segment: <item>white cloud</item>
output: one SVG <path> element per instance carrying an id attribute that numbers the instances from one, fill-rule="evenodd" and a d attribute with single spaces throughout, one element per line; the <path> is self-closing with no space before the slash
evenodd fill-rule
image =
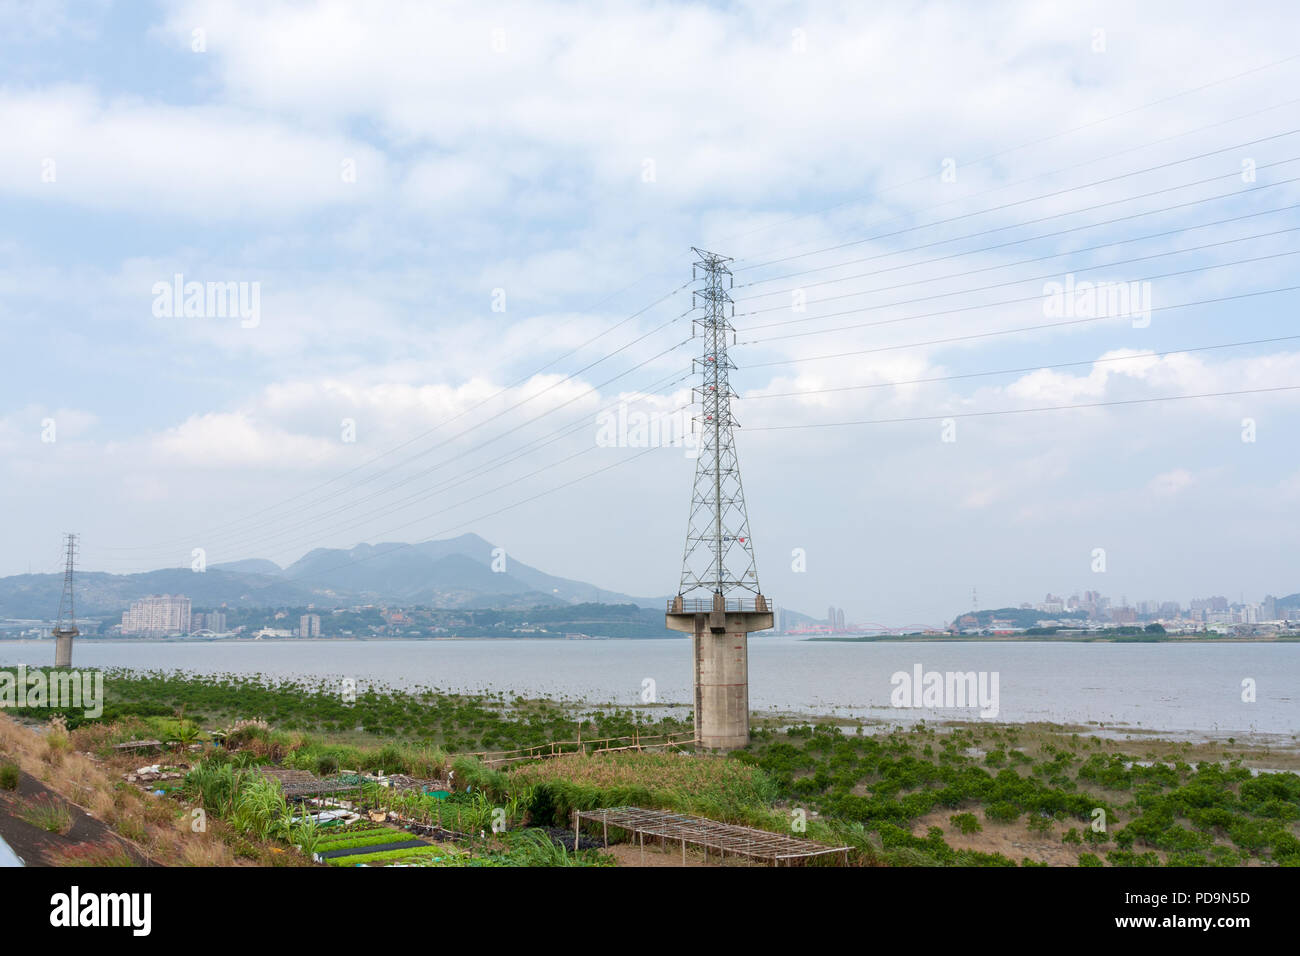
<path id="1" fill-rule="evenodd" d="M 1195 480 L 1194 476 L 1185 469 L 1175 469 L 1156 476 L 1148 483 L 1148 487 L 1154 494 L 1164 497 L 1176 495 L 1192 485 Z"/>
<path id="2" fill-rule="evenodd" d="M 386 158 L 373 148 L 337 133 L 308 131 L 243 110 L 219 106 L 173 106 L 127 98 L 107 99 L 86 86 L 65 85 L 36 90 L 0 89 L 0 127 L 21 132 L 0 155 L 0 189 L 12 196 L 112 209 L 148 216 L 161 212 L 199 221 L 246 220 L 356 202 L 382 191 L 388 175 Z M 354 159 L 364 172 L 353 185 L 342 182 L 341 163 Z"/>
<path id="3" fill-rule="evenodd" d="M 151 440 L 153 461 L 164 468 L 173 466 L 215 468 L 248 467 L 300 469 L 333 465 L 332 459 L 337 459 L 336 448 L 327 442 L 290 434 L 274 427 L 260 426 L 246 415 L 238 413 L 208 413 L 191 417 Z"/>
<path id="4" fill-rule="evenodd" d="M 186 52 L 195 26 L 207 31 L 208 53 L 183 57 L 174 85 L 126 68 L 103 82 L 0 87 L 0 122 L 18 134 L 0 159 L 0 191 L 21 213 L 0 239 L 0 349 L 52 358 L 52 372 L 86 391 L 62 402 L 100 415 L 53 453 L 32 444 L 26 396 L 0 422 L 7 472 L 33 505 L 15 518 L 14 548 L 47 533 L 41 516 L 57 509 L 101 542 L 146 540 L 269 506 L 256 534 L 227 533 L 228 557 L 289 557 L 318 543 L 345 545 L 396 525 L 408 539 L 437 531 L 581 473 L 587 458 L 443 515 L 423 516 L 584 447 L 588 433 L 447 491 L 476 465 L 688 366 L 696 341 L 589 395 L 589 387 L 689 335 L 683 321 L 509 415 L 352 491 L 350 481 L 275 506 L 468 409 L 557 356 L 556 365 L 457 421 L 469 427 L 681 312 L 683 295 L 587 346 L 587 340 L 689 277 L 692 243 L 737 256 L 738 295 L 809 281 L 810 297 L 877 289 L 823 308 L 856 314 L 782 327 L 789 293 L 739 304 L 741 339 L 770 339 L 737 349 L 741 451 L 762 571 L 783 604 L 815 608 L 831 601 L 867 618 L 965 604 L 971 577 L 998 574 L 1012 601 L 1055 589 L 1102 535 L 1122 568 L 1138 566 L 1154 496 L 1165 494 L 1153 539 L 1174 540 L 1229 505 L 1263 525 L 1294 503 L 1275 467 L 1298 402 L 1291 393 L 959 420 L 956 444 L 940 443 L 938 422 L 773 433 L 760 427 L 1111 401 L 1300 383 L 1300 355 L 1232 352 L 1155 356 L 1148 351 L 1255 337 L 1288 321 L 1279 300 L 1245 300 L 1226 309 L 1159 312 L 1146 333 L 1123 321 L 929 346 L 911 344 L 1042 323 L 1041 281 L 978 293 L 961 291 L 1021 272 L 959 273 L 1134 234 L 1116 229 L 916 265 L 985 241 L 904 250 L 1238 168 L 1237 154 L 929 228 L 923 224 L 1281 129 L 1283 110 L 1148 148 L 1142 144 L 1284 101 L 1293 70 L 1266 71 L 1170 100 L 1165 97 L 1285 55 L 1291 10 L 1227 21 L 1213 8 L 1021 5 L 978 11 L 939 2 L 906 7 L 625 4 L 621 6 L 179 2 L 151 39 Z M 671 587 L 690 466 L 673 453 L 472 527 L 551 568 L 637 594 Z M 178 271 L 193 279 L 261 282 L 261 325 L 152 318 L 150 287 Z M 1292 282 L 1293 259 L 1156 281 L 1155 306 Z M 898 230 L 910 231 L 786 264 L 790 272 L 856 256 L 865 263 L 749 289 L 754 262 Z M 900 381 L 1096 357 L 1097 364 L 992 377 L 762 399 L 776 392 Z M 1236 200 L 1134 224 L 1153 233 L 1255 206 Z M 1095 269 L 1100 277 L 1144 276 L 1214 260 L 1206 255 Z M 474 455 L 470 447 L 570 398 L 570 407 Z M 781 577 L 782 554 L 809 546 L 821 574 Z M 1121 247 L 1077 264 L 1066 257 L 1020 270 L 1030 275 L 1122 259 Z M 1224 259 L 1287 247 L 1278 239 L 1223 248 Z M 460 430 L 453 424 L 407 446 L 416 455 Z M 667 409 L 685 396 L 680 382 L 644 404 Z M 758 367 L 763 362 L 870 350 L 832 360 Z M 1259 419 L 1258 445 L 1238 440 L 1243 416 Z M 356 419 L 358 443 L 339 441 L 341 418 Z M 1107 26 L 1107 53 L 1088 49 L 1096 25 Z M 1261 161 L 1291 155 L 1286 141 L 1258 151 Z M 57 182 L 40 183 L 42 158 L 57 160 Z M 957 183 L 938 180 L 944 158 L 956 159 Z M 860 272 L 873 274 L 821 288 L 811 281 Z M 341 160 L 356 160 L 357 183 L 341 182 Z M 1154 242 L 1130 254 L 1180 247 L 1182 238 Z M 834 333 L 776 339 L 781 334 L 852 325 Z M 1242 234 L 1217 228 L 1195 234 L 1203 242 Z M 507 313 L 490 311 L 496 287 L 507 293 Z M 1258 202 L 1294 202 L 1294 185 Z M 993 308 L 966 307 L 1022 296 L 1031 301 Z M 791 48 L 794 28 L 806 32 L 807 53 Z M 101 506 L 116 486 L 126 507 Z M 1210 194 L 1191 189 L 1159 204 Z"/>

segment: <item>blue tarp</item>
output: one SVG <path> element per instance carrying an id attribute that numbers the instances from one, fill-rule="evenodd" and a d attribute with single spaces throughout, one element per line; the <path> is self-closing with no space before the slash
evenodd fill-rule
<path id="1" fill-rule="evenodd" d="M 0 837 L 0 867 L 19 867 L 24 866 L 24 862 L 18 857 L 4 840 L 3 837 Z"/>

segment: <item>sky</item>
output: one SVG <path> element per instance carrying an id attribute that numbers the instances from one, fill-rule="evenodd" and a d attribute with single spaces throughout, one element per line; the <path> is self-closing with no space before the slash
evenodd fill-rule
<path id="1" fill-rule="evenodd" d="M 1296 322 L 1300 220 L 1300 10 L 1289 4 L 1114 3 L 886 4 L 90 2 L 0 2 L 0 490 L 5 501 L 0 574 L 57 571 L 63 532 L 81 534 L 81 568 L 123 572 L 259 557 L 286 565 L 314 548 L 479 534 L 522 562 L 626 594 L 667 595 L 678 583 L 694 464 L 687 448 L 602 440 L 600 424 L 621 407 L 684 422 L 691 397 L 692 246 L 734 259 L 736 436 L 761 587 L 778 604 L 821 616 L 834 604 L 852 621 L 893 626 L 940 625 L 960 612 L 1097 590 L 1115 600 L 1246 599 L 1300 592 L 1292 533 L 1300 506 L 1300 329 Z M 1078 283 L 1123 283 L 1124 298 L 1083 296 Z"/>

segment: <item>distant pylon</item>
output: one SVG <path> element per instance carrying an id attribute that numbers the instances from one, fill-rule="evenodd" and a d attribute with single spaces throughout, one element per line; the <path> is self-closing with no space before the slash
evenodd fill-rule
<path id="1" fill-rule="evenodd" d="M 64 586 L 60 602 L 58 618 L 52 633 L 56 640 L 55 653 L 55 667 L 70 667 L 71 663 L 73 639 L 80 634 L 76 625 L 73 576 L 77 551 L 77 534 L 68 533 L 66 537 L 66 556 Z"/>
<path id="2" fill-rule="evenodd" d="M 693 320 L 703 337 L 703 356 L 693 361 L 701 374 L 701 384 L 693 389 L 693 399 L 699 396 L 700 412 L 693 420 L 699 443 L 683 564 L 678 594 L 688 598 L 704 598 L 739 590 L 758 596 L 760 591 L 732 428 L 737 425 L 732 415 L 729 373 L 734 367 L 727 355 L 728 338 L 734 333 L 729 314 L 734 308 L 730 294 L 732 275 L 726 264 L 733 260 L 695 248 L 698 258 L 693 269 L 704 278 L 704 285 L 692 294 L 703 305 L 703 315 Z"/>

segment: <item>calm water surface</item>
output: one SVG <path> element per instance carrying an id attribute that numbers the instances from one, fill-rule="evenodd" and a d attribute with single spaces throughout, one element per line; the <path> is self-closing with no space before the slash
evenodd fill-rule
<path id="1" fill-rule="evenodd" d="M 890 706 L 891 674 L 921 664 L 926 671 L 986 671 L 999 673 L 999 721 L 1081 723 L 1216 735 L 1247 733 L 1290 736 L 1300 732 L 1300 644 L 909 643 L 905 642 L 849 644 L 774 637 L 750 641 L 751 708 L 756 711 L 875 718 L 885 720 L 974 718 L 973 710 L 900 710 Z M 351 678 L 401 687 L 428 686 L 457 691 L 508 691 L 531 697 L 551 697 L 630 706 L 640 704 L 644 680 L 652 680 L 660 704 L 690 704 L 691 654 L 687 640 L 474 640 L 140 642 L 78 641 L 73 658 L 77 666 L 177 670 L 201 673 L 257 673 L 274 677 Z M 0 664 L 50 665 L 54 642 L 0 642 Z M 1242 680 L 1256 681 L 1256 702 L 1242 702 Z"/>

